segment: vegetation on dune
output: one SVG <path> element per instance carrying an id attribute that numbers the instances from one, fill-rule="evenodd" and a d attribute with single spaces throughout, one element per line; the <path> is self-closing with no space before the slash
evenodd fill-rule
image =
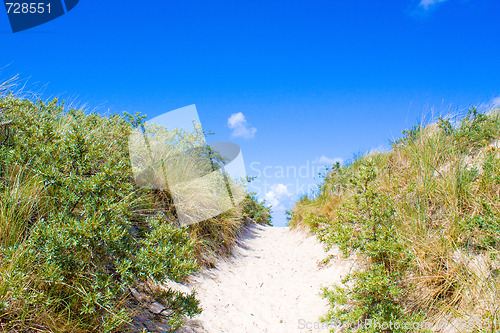
<path id="1" fill-rule="evenodd" d="M 0 100 L 0 240 L 0 327 L 6 331 L 109 332 L 126 330 L 133 314 L 128 306 L 130 287 L 159 285 L 168 280 L 180 282 L 204 265 L 210 265 L 216 256 L 228 253 L 245 223 L 251 222 L 268 223 L 268 210 L 250 195 L 246 201 L 229 211 L 197 224 L 179 227 L 170 191 L 140 188 L 135 184 L 128 154 L 128 137 L 131 131 L 142 123 L 144 117 L 112 115 L 108 117 L 75 109 L 66 110 L 57 100 L 46 102 L 17 98 L 11 94 L 4 94 Z M 174 291 L 154 292 L 155 288 L 147 287 L 155 298 L 163 303 L 169 311 L 169 323 L 173 329 L 182 324 L 183 317 L 196 315 L 201 310 L 195 295 Z M 188 144 L 192 139 L 181 134 L 176 138 Z"/>
<path id="2" fill-rule="evenodd" d="M 500 327 L 500 261 L 498 257 L 500 247 L 500 118 L 498 109 L 484 114 L 473 108 L 457 123 L 441 118 L 435 123 L 424 126 L 418 126 L 403 132 L 403 137 L 392 144 L 392 149 L 387 152 L 372 153 L 358 158 L 346 166 L 335 165 L 325 177 L 319 194 L 314 198 L 304 197 L 295 206 L 291 213 L 290 226 L 310 228 L 328 247 L 337 246 L 344 255 L 355 259 L 354 269 L 343 279 L 342 284 L 323 289 L 323 295 L 329 301 L 330 309 L 322 320 L 345 323 L 344 329 L 362 332 L 376 332 L 381 331 L 406 332 L 416 330 L 408 327 L 408 323 L 420 323 L 420 329 L 436 330 L 443 325 L 458 331 L 497 331 Z M 363 325 L 370 322 L 378 325 Z"/>

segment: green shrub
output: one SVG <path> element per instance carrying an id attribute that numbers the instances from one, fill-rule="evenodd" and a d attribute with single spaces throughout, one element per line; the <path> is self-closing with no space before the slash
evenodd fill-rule
<path id="1" fill-rule="evenodd" d="M 399 322 L 405 319 L 403 315 L 401 303 L 403 291 L 399 283 L 407 266 L 409 258 L 403 244 L 399 241 L 397 233 L 397 219 L 390 196 L 378 192 L 376 186 L 372 185 L 377 176 L 373 161 L 368 160 L 359 167 L 359 173 L 350 178 L 353 194 L 339 209 L 337 213 L 337 218 L 318 231 L 319 238 L 329 246 L 337 245 L 344 255 L 348 256 L 355 252 L 357 256 L 365 260 L 366 264 L 361 271 L 356 271 L 346 276 L 343 281 L 344 286 L 324 289 L 323 294 L 330 302 L 332 309 L 322 320 L 329 321 L 337 321 L 354 327 L 359 322 L 368 319 L 381 323 L 388 322 Z M 360 331 L 374 331 L 372 329 L 361 326 Z"/>
<path id="2" fill-rule="evenodd" d="M 452 137 L 454 146 L 456 146 L 461 153 L 467 153 L 472 149 L 476 149 L 485 146 L 493 139 L 498 136 L 498 129 L 500 125 L 500 120 L 497 114 L 489 115 L 481 113 L 475 108 L 468 109 L 467 115 L 460 121 L 460 125 L 457 127 L 452 126 L 449 120 L 445 120 L 442 118 L 438 118 L 438 124 L 445 134 Z"/>
<path id="3" fill-rule="evenodd" d="M 152 191 L 137 189 L 133 182 L 127 148 L 128 135 L 133 125 L 140 123 L 140 119 L 115 115 L 107 117 L 74 109 L 64 112 L 63 107 L 55 100 L 48 102 L 21 100 L 11 95 L 1 98 L 2 120 L 13 120 L 0 148 L 0 175 L 2 179 L 0 211 L 2 215 L 1 271 L 2 277 L 0 321 L 29 326 L 35 316 L 39 322 L 44 312 L 48 323 L 62 331 L 113 331 L 130 321 L 124 302 L 128 288 L 151 281 L 160 283 L 168 279 L 180 281 L 197 269 L 193 243 L 186 228 L 177 228 L 163 215 L 153 215 Z M 171 323 L 174 328 L 180 324 L 182 315 L 194 315 L 200 311 L 193 294 L 188 295 L 172 293 L 165 296 L 172 313 Z M 20 170 L 26 170 L 24 180 L 33 189 L 28 198 L 15 202 L 9 201 L 19 187 Z M 72 328 L 61 324 L 54 318 L 65 318 L 71 322 Z M 18 267 L 7 264 L 14 259 L 19 263 Z M 145 210 L 151 213 L 139 214 Z M 12 238 L 19 240 L 13 243 Z"/>
<path id="4" fill-rule="evenodd" d="M 264 202 L 258 200 L 255 193 L 248 193 L 242 203 L 243 211 L 243 216 L 248 218 L 253 222 L 261 224 L 272 225 L 271 218 L 271 208 L 266 206 Z"/>

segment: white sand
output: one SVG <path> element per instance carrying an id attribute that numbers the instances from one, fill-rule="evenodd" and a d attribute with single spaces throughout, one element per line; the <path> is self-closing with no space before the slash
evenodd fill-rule
<path id="1" fill-rule="evenodd" d="M 181 332 L 237 333 L 270 332 L 274 333 L 285 332 L 327 332 L 327 329 L 314 329 L 314 324 L 327 310 L 327 302 L 319 294 L 322 286 L 328 286 L 338 282 L 348 271 L 351 265 L 347 260 L 332 259 L 329 265 L 321 268 L 317 263 L 327 256 L 322 246 L 314 237 L 299 231 L 293 231 L 288 228 L 281 228 L 256 225 L 250 225 L 242 236 L 230 259 L 218 261 L 215 269 L 206 270 L 196 275 L 190 280 L 189 287 L 197 290 L 197 297 L 201 302 L 203 313 L 189 321 L 187 326 Z M 332 250 L 328 254 L 340 257 L 337 251 Z M 306 324 L 313 329 L 305 328 Z"/>

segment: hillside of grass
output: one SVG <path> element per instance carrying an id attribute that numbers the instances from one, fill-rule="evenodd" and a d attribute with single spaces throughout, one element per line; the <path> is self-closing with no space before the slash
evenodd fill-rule
<path id="1" fill-rule="evenodd" d="M 0 331 L 11 332 L 127 332 L 138 308 L 130 291 L 139 290 L 163 305 L 172 330 L 181 326 L 185 318 L 194 316 L 202 311 L 194 293 L 188 294 L 168 288 L 158 288 L 170 281 L 181 282 L 202 267 L 211 266 L 216 259 L 229 253 L 246 223 L 270 224 L 270 211 L 251 194 L 245 194 L 245 199 L 231 210 L 204 221 L 186 226 L 180 226 L 169 190 L 140 188 L 134 181 L 127 144 L 130 132 L 144 124 L 144 116 L 116 115 L 106 116 L 66 107 L 55 99 L 47 102 L 17 97 L 5 85 L 0 87 Z M 177 133 L 176 142 L 190 143 L 191 137 Z"/>
<path id="2" fill-rule="evenodd" d="M 495 332 L 500 328 L 500 113 L 498 109 L 482 113 L 473 108 L 457 121 L 439 118 L 437 122 L 403 131 L 403 137 L 393 143 L 390 151 L 369 153 L 343 166 L 336 164 L 327 174 L 317 195 L 300 199 L 291 212 L 290 227 L 310 229 L 329 247 L 338 247 L 346 258 L 352 258 L 355 263 L 352 270 L 341 283 L 324 289 L 322 293 L 331 306 L 322 321 L 342 323 L 345 331 L 368 332 L 383 332 L 438 331 L 445 328 L 447 332 Z"/>

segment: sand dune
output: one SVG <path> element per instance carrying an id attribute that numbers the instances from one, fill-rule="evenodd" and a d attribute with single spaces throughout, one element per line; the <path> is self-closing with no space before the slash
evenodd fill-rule
<path id="1" fill-rule="evenodd" d="M 327 332 L 327 329 L 317 330 L 313 326 L 327 310 L 327 302 L 318 295 L 322 286 L 327 286 L 339 281 L 348 271 L 350 264 L 347 260 L 335 259 L 340 257 L 335 249 L 326 254 L 322 246 L 315 238 L 302 232 L 289 229 L 256 225 L 251 225 L 245 231 L 229 259 L 219 261 L 215 268 L 204 271 L 192 277 L 188 285 L 190 289 L 195 289 L 204 309 L 203 313 L 192 320 L 180 332 L 236 333 L 253 332 Z M 318 263 L 329 254 L 334 258 L 326 268 Z"/>

